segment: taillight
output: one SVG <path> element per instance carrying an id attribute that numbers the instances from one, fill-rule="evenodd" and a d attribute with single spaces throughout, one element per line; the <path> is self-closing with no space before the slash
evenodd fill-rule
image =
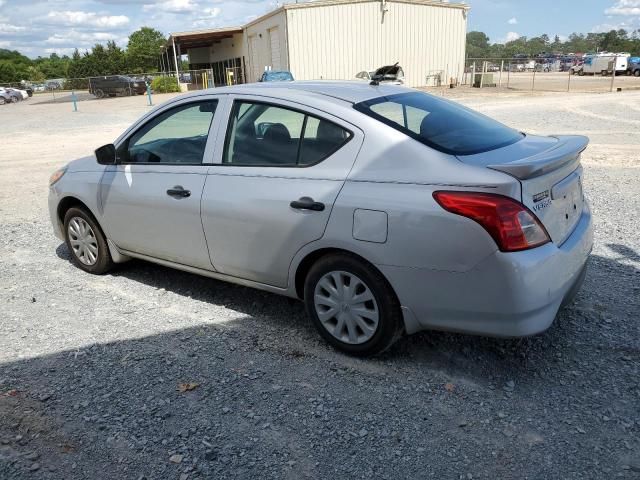
<path id="1" fill-rule="evenodd" d="M 469 218 L 481 225 L 492 237 L 501 251 L 508 252 L 518 251 L 533 248 L 549 242 L 550 238 L 546 230 L 537 218 L 526 206 L 511 198 L 495 194 L 475 192 L 453 191 L 436 191 L 432 195 L 439 205 L 449 212 Z"/>

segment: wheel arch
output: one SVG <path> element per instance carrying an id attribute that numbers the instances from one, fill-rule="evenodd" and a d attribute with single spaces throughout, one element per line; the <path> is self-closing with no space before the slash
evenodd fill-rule
<path id="1" fill-rule="evenodd" d="M 329 247 L 325 246 L 306 253 L 305 255 L 295 268 L 294 282 L 293 287 L 294 293 L 297 298 L 303 300 L 304 298 L 304 285 L 306 277 L 312 266 L 320 259 L 325 256 L 338 253 L 350 255 L 362 261 L 378 272 L 387 283 L 392 293 L 397 299 L 401 309 L 404 325 L 404 331 L 408 334 L 414 333 L 422 329 L 419 322 L 411 309 L 402 304 L 394 287 L 385 274 L 372 262 L 362 255 L 348 249 L 333 246 Z"/>
<path id="2" fill-rule="evenodd" d="M 332 254 L 345 254 L 356 258 L 377 271 L 385 280 L 389 285 L 394 295 L 399 298 L 394 288 L 384 274 L 369 260 L 363 256 L 351 250 L 337 247 L 322 247 L 307 253 L 298 264 L 295 269 L 294 284 L 295 295 L 300 299 L 304 299 L 304 285 L 306 277 L 310 269 L 319 259 Z"/>
<path id="3" fill-rule="evenodd" d="M 61 227 L 63 226 L 66 213 L 70 208 L 76 207 L 80 207 L 86 209 L 93 217 L 97 221 L 96 217 L 88 206 L 83 201 L 76 197 L 72 196 L 66 196 L 60 200 L 57 206 L 56 213 L 57 219 Z"/>
<path id="4" fill-rule="evenodd" d="M 64 232 L 64 218 L 68 210 L 75 207 L 83 208 L 91 215 L 104 236 L 106 240 L 112 259 L 114 263 L 122 263 L 131 259 L 128 256 L 121 254 L 116 245 L 107 235 L 97 217 L 89 206 L 85 202 L 74 196 L 66 196 L 59 201 L 56 211 L 56 216 L 60 227 L 60 231 Z"/>

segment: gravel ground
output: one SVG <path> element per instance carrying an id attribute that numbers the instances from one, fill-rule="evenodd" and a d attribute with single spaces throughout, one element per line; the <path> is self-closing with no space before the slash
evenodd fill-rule
<path id="1" fill-rule="evenodd" d="M 46 179 L 55 167 L 112 139 L 147 108 L 143 96 L 82 104 L 78 113 L 71 113 L 68 105 L 30 105 L 26 102 L 0 109 L 4 138 L 0 159 L 4 181 L 0 190 L 0 464 L 0 479 L 72 479 L 325 478 L 496 478 L 565 479 L 640 478 L 640 254 L 639 220 L 640 206 L 640 93 L 591 95 L 499 95 L 456 90 L 458 100 L 521 129 L 537 133 L 586 133 L 593 141 L 584 155 L 587 191 L 594 211 L 596 242 L 583 291 L 545 334 L 521 340 L 500 340 L 427 331 L 404 339 L 379 359 L 357 360 L 335 352 L 318 339 L 299 302 L 136 261 L 100 278 L 86 274 L 70 265 L 68 249 L 52 236 L 46 208 Z"/>

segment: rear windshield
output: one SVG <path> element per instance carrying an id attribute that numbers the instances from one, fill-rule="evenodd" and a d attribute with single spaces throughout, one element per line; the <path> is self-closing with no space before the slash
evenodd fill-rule
<path id="1" fill-rule="evenodd" d="M 454 155 L 470 155 L 488 151 L 512 144 L 522 139 L 524 135 L 488 117 L 453 102 L 420 92 L 411 92 L 375 98 L 354 105 L 355 109 L 376 119 L 437 150 Z"/>
<path id="2" fill-rule="evenodd" d="M 292 81 L 293 79 L 291 73 L 284 71 L 278 71 L 274 72 L 267 72 L 265 78 L 271 81 Z"/>

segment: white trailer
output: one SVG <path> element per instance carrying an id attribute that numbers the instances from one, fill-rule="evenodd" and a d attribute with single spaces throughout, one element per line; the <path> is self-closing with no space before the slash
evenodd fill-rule
<path id="1" fill-rule="evenodd" d="M 629 56 L 620 54 L 601 54 L 597 55 L 592 55 L 584 57 L 584 63 L 581 70 L 577 72 L 581 75 L 584 74 L 598 74 L 606 75 L 611 74 L 615 71 L 618 74 L 625 73 L 627 69 L 627 65 Z"/>

